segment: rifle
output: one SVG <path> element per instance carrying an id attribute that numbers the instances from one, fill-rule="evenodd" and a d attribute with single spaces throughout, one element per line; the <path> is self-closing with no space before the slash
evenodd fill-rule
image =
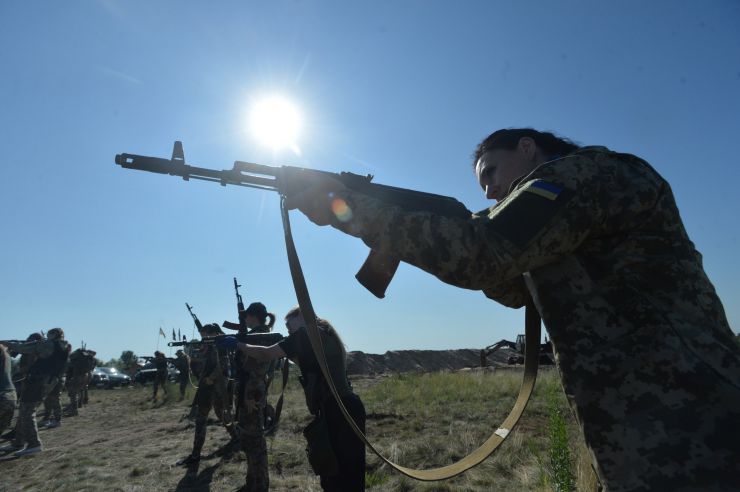
<path id="1" fill-rule="evenodd" d="M 236 276 L 233 279 L 235 293 L 237 301 L 238 317 L 239 323 L 235 323 L 228 321 L 224 321 L 221 326 L 228 329 L 237 330 L 240 332 L 246 332 L 248 329 L 246 322 L 244 310 L 245 310 L 243 301 L 238 289 L 242 284 L 238 284 Z"/>
<path id="2" fill-rule="evenodd" d="M 199 319 L 198 319 L 197 315 L 194 314 L 192 310 L 192 306 L 191 306 L 186 302 L 185 304 L 187 309 L 189 312 L 194 321 L 195 325 L 199 332 L 203 329 L 203 326 Z"/>
<path id="3" fill-rule="evenodd" d="M 259 333 L 255 334 L 220 335 L 206 338 L 196 341 L 183 341 L 169 342 L 167 346 L 176 347 L 174 346 L 199 347 L 206 345 L 213 345 L 219 340 L 227 336 L 234 336 L 240 342 L 252 345 L 269 346 L 273 345 L 279 342 L 284 338 L 282 334 L 278 333 Z"/>
<path id="4" fill-rule="evenodd" d="M 300 192 L 323 176 L 330 176 L 340 181 L 347 188 L 381 200 L 386 204 L 398 207 L 410 212 L 423 211 L 445 216 L 470 218 L 470 213 L 465 206 L 454 198 L 407 189 L 372 183 L 373 175 L 363 176 L 347 172 L 336 173 L 290 166 L 275 167 L 240 161 L 235 161 L 232 169 L 218 170 L 186 165 L 181 141 L 175 141 L 171 159 L 160 158 L 124 153 L 116 155 L 114 162 L 124 168 L 178 176 L 187 181 L 191 178 L 219 183 L 223 186 L 230 185 L 249 187 L 278 192 L 282 196 L 288 196 Z M 383 255 L 372 250 L 355 277 L 366 288 L 377 297 L 383 298 L 401 260 L 389 255 Z"/>

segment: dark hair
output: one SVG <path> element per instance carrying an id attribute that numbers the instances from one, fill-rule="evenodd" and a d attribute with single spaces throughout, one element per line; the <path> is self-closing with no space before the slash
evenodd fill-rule
<path id="1" fill-rule="evenodd" d="M 265 305 L 260 302 L 254 302 L 249 305 L 245 311 L 244 310 L 245 315 L 251 315 L 257 318 L 261 325 L 265 325 L 269 328 L 273 328 L 276 319 L 275 314 L 267 312 Z M 267 324 L 266 322 L 268 316 L 270 320 Z"/>
<path id="2" fill-rule="evenodd" d="M 473 166 L 474 168 L 482 155 L 489 151 L 496 149 L 514 150 L 517 146 L 521 138 L 526 137 L 532 138 L 535 142 L 537 146 L 549 156 L 558 155 L 568 155 L 581 147 L 568 139 L 559 137 L 552 133 L 546 132 L 542 132 L 529 128 L 510 128 L 497 130 L 479 143 L 475 150 L 473 158 Z"/>

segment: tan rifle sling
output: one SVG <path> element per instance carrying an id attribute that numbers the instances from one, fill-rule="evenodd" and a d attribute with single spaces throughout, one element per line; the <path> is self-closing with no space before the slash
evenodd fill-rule
<path id="1" fill-rule="evenodd" d="M 385 457 L 370 443 L 365 435 L 357 426 L 340 398 L 328 368 L 316 318 L 292 237 L 288 211 L 284 203 L 284 197 L 281 197 L 281 209 L 287 252 L 291 274 L 300 310 L 307 325 L 307 332 L 319 366 L 338 405 L 347 422 L 357 435 L 379 458 L 404 475 L 418 480 L 427 481 L 444 480 L 458 475 L 479 464 L 495 451 L 511 432 L 522 415 L 534 388 L 537 374 L 540 342 L 540 318 L 531 301 L 527 304 L 525 318 L 525 364 L 523 380 L 517 399 L 510 413 L 501 425 L 482 445 L 460 460 L 452 464 L 437 468 L 421 470 L 409 468 L 396 464 Z"/>

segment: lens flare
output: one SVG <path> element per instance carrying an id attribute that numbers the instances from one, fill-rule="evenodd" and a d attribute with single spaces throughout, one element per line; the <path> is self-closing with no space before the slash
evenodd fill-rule
<path id="1" fill-rule="evenodd" d="M 344 222 L 351 220 L 353 214 L 351 209 L 344 199 L 338 198 L 334 198 L 331 203 L 331 207 L 332 211 L 339 221 Z"/>

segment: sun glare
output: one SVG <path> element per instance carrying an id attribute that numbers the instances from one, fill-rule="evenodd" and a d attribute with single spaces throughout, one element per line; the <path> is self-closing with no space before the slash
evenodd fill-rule
<path id="1" fill-rule="evenodd" d="M 249 131 L 251 135 L 263 144 L 277 149 L 284 147 L 297 148 L 296 142 L 299 136 L 301 127 L 301 116 L 295 106 L 282 97 L 272 96 L 255 102 L 251 109 L 249 116 Z"/>

